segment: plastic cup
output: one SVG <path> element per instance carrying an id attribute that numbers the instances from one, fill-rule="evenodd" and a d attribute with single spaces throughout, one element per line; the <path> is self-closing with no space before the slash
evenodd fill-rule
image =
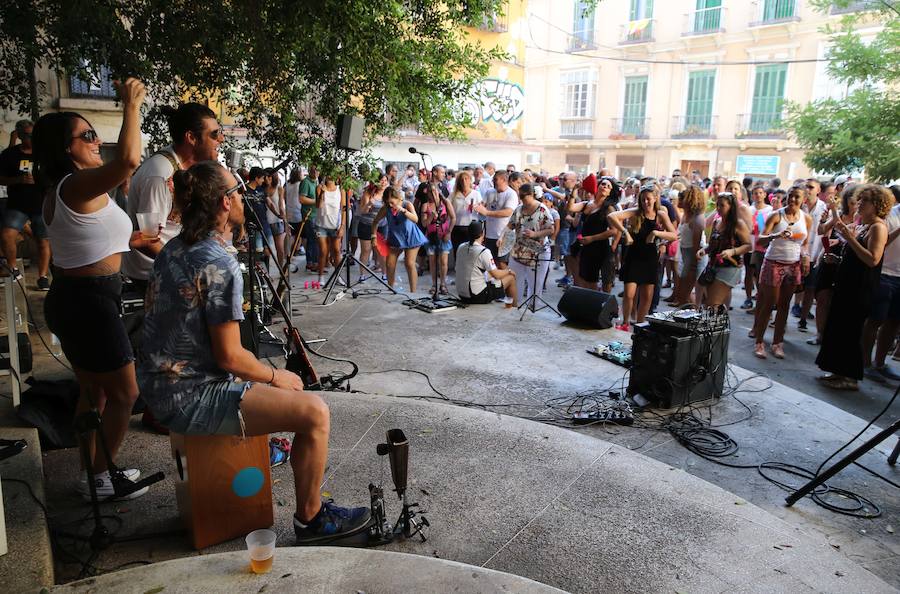
<path id="1" fill-rule="evenodd" d="M 247 535 L 246 542 L 250 558 L 251 572 L 258 574 L 266 573 L 271 570 L 275 548 L 276 534 L 274 531 L 267 529 L 260 529 L 254 531 Z"/>
<path id="2" fill-rule="evenodd" d="M 142 236 L 148 239 L 153 238 L 158 236 L 165 222 L 165 218 L 162 213 L 154 212 L 136 213 L 137 223 Z"/>

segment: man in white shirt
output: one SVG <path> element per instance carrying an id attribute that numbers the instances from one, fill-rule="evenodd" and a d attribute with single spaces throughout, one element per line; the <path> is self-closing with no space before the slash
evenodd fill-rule
<path id="1" fill-rule="evenodd" d="M 484 238 L 484 224 L 479 221 L 474 221 L 467 226 L 468 240 L 457 248 L 456 259 L 457 292 L 463 302 L 474 304 L 485 304 L 505 296 L 509 301 L 506 307 L 517 307 L 517 299 L 515 275 L 512 271 L 498 269 L 490 252 L 483 244 Z"/>
<path id="2" fill-rule="evenodd" d="M 493 185 L 483 197 L 485 202 L 475 206 L 475 211 L 486 218 L 485 223 L 485 233 L 486 237 L 484 244 L 491 252 L 500 269 L 506 269 L 508 264 L 508 256 L 499 257 L 497 242 L 507 227 L 510 217 L 519 203 L 518 194 L 508 185 L 508 174 L 504 171 L 498 171 L 494 174 Z"/>
<path id="3" fill-rule="evenodd" d="M 863 352 L 865 368 L 864 372 L 865 378 L 881 383 L 900 380 L 900 375 L 885 364 L 886 357 L 892 348 L 900 326 L 900 238 L 900 203 L 892 208 L 885 220 L 889 233 L 883 257 L 879 288 L 873 296 L 868 319 L 865 323 L 863 333 Z M 873 345 L 876 350 L 872 359 Z"/>
<path id="4" fill-rule="evenodd" d="M 198 103 L 183 103 L 177 109 L 169 107 L 165 112 L 173 143 L 144 161 L 131 179 L 127 211 L 137 230 L 137 213 L 156 212 L 166 215 L 166 222 L 160 233 L 160 241 L 153 244 L 152 251 L 158 254 L 167 242 L 181 232 L 180 217 L 173 209 L 173 192 L 171 180 L 176 168 L 187 169 L 197 162 L 218 160 L 218 148 L 224 140 L 224 134 L 213 111 L 206 106 Z M 123 256 L 122 273 L 136 283 L 136 289 L 143 295 L 154 261 L 143 252 L 133 250 Z"/>
<path id="5" fill-rule="evenodd" d="M 493 177 L 496 171 L 495 166 L 493 162 L 486 162 L 483 167 L 484 172 L 484 176 L 478 184 L 477 188 L 482 196 L 486 196 L 487 191 L 494 188 Z"/>
<path id="6" fill-rule="evenodd" d="M 419 184 L 416 167 L 411 164 L 406 167 L 405 176 L 402 182 L 402 190 L 406 196 L 407 200 L 411 200 Z"/>

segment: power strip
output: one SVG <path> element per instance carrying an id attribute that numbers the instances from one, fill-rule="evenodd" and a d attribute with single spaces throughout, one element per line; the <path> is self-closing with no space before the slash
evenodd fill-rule
<path id="1" fill-rule="evenodd" d="M 610 423 L 627 426 L 633 425 L 634 421 L 634 417 L 629 411 L 617 410 L 603 410 L 605 411 L 577 412 L 573 414 L 573 423 L 576 425 L 582 425 L 594 423 Z"/>

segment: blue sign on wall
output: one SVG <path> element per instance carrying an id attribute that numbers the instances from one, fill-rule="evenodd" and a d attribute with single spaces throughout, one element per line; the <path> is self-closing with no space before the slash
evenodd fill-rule
<path id="1" fill-rule="evenodd" d="M 754 155 L 739 155 L 736 160 L 736 164 L 735 168 L 737 173 L 746 174 L 752 174 L 778 176 L 780 161 L 780 156 Z"/>

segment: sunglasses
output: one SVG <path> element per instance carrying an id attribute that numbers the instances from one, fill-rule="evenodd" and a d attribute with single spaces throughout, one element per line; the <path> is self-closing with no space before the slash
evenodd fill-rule
<path id="1" fill-rule="evenodd" d="M 99 139 L 99 135 L 97 133 L 94 129 L 89 129 L 76 136 L 72 137 L 72 141 L 73 140 L 79 139 L 87 143 L 91 144 L 95 142 Z"/>
<path id="2" fill-rule="evenodd" d="M 815 189 L 815 186 L 811 184 L 807 184 L 805 187 L 807 188 L 805 189 L 811 190 Z"/>
<path id="3" fill-rule="evenodd" d="M 721 192 L 717 194 L 717 198 L 726 197 L 734 198 L 736 196 L 731 192 Z"/>
<path id="4" fill-rule="evenodd" d="M 224 137 L 224 133 L 222 129 L 220 127 L 209 132 L 209 137 L 212 139 L 216 140 L 223 139 Z"/>
<path id="5" fill-rule="evenodd" d="M 234 193 L 239 193 L 237 194 L 243 195 L 245 191 L 245 187 L 242 181 L 238 181 L 236 185 L 226 190 L 224 196 L 228 196 Z"/>

